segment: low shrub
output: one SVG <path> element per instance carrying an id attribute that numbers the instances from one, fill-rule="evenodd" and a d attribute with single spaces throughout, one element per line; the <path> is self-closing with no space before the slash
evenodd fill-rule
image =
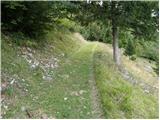
<path id="1" fill-rule="evenodd" d="M 125 54 L 131 56 L 134 54 L 135 54 L 135 45 L 133 41 L 134 40 L 129 39 L 125 50 Z"/>
<path id="2" fill-rule="evenodd" d="M 85 38 L 85 39 L 93 41 L 98 41 L 106 43 L 111 43 L 112 41 L 112 36 L 109 34 L 111 33 L 110 26 L 107 26 L 100 22 L 96 21 L 97 22 L 93 22 L 89 24 L 87 25 L 89 26 L 85 26 L 83 29 L 82 28 L 80 32 Z"/>
<path id="3" fill-rule="evenodd" d="M 136 55 L 132 55 L 130 58 L 130 60 L 131 60 L 135 61 L 136 59 Z"/>

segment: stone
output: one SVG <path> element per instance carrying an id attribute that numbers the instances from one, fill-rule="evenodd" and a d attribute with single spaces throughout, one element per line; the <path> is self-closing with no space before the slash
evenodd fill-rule
<path id="1" fill-rule="evenodd" d="M 48 76 L 44 76 L 43 74 L 43 79 L 46 80 L 50 81 L 51 79 L 52 81 L 52 77 Z"/>
<path id="2" fill-rule="evenodd" d="M 8 109 L 8 106 L 6 105 L 2 106 L 6 109 Z"/>
<path id="3" fill-rule="evenodd" d="M 72 94 L 70 95 L 75 96 L 79 96 L 79 93 L 76 91 L 74 91 L 70 93 Z"/>
<path id="4" fill-rule="evenodd" d="M 12 84 L 15 82 L 15 79 L 11 79 L 13 80 L 9 83 Z"/>
<path id="5" fill-rule="evenodd" d="M 64 98 L 65 102 L 68 98 L 66 97 Z"/>
<path id="6" fill-rule="evenodd" d="M 64 56 L 64 53 L 62 53 L 61 56 Z"/>
<path id="7" fill-rule="evenodd" d="M 79 92 L 80 96 L 81 95 L 87 91 L 81 90 Z"/>
<path id="8" fill-rule="evenodd" d="M 37 65 L 33 64 L 32 63 L 31 68 L 35 68 L 36 66 Z"/>
<path id="9" fill-rule="evenodd" d="M 23 112 L 27 109 L 23 106 L 21 108 L 22 113 Z"/>
<path id="10" fill-rule="evenodd" d="M 144 91 L 145 93 L 149 93 L 149 91 L 145 89 Z"/>
<path id="11" fill-rule="evenodd" d="M 40 64 L 38 63 L 40 62 L 36 61 L 33 63 L 37 66 Z"/>

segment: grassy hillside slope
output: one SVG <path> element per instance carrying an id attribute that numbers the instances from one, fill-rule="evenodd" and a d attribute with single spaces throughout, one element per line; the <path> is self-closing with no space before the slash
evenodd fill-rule
<path id="1" fill-rule="evenodd" d="M 56 96 L 53 100 L 53 98 L 49 93 L 53 94 L 56 90 L 61 91 L 63 88 L 61 89 L 56 88 L 53 92 L 53 80 L 51 79 L 56 79 L 54 74 L 64 61 L 73 51 L 77 50 L 80 46 L 81 41 L 77 40 L 76 36 L 70 33 L 66 33 L 62 31 L 55 31 L 50 33 L 46 36 L 47 40 L 37 43 L 32 40 L 25 38 L 19 38 L 16 36 L 6 36 L 2 34 L 2 87 L 4 90 L 2 88 L 2 115 L 5 118 L 28 118 L 26 117 L 40 118 L 42 115 L 35 115 L 40 111 L 43 116 L 43 112 L 49 111 L 47 107 L 51 107 L 50 104 L 52 105 L 52 99 L 56 104 L 56 98 L 59 102 L 59 100 Z M 55 110 L 52 110 L 52 115 L 55 115 L 57 117 L 55 112 L 59 113 Z M 30 114 L 34 113 L 34 115 L 28 116 L 26 111 L 31 112 Z M 51 98 L 47 99 L 46 95 Z M 63 75 L 59 74 L 60 78 Z M 61 114 L 65 113 L 64 110 Z M 56 94 L 59 96 L 61 94 Z M 19 43 L 16 41 L 20 41 Z M 67 76 L 64 75 L 63 77 Z M 41 105 L 43 108 L 42 110 Z"/>
<path id="2" fill-rule="evenodd" d="M 67 32 L 62 30 L 48 33 L 49 34 L 38 43 L 24 37 L 18 37 L 15 35 L 6 35 L 2 34 L 2 117 L 5 118 L 158 118 L 158 101 L 155 95 L 145 92 L 141 87 L 132 84 L 124 79 L 115 66 L 112 59 L 111 53 L 106 47 L 106 45 L 96 42 L 86 42 L 80 34 Z"/>
<path id="3" fill-rule="evenodd" d="M 106 45 L 102 44 L 99 44 L 96 51 L 94 55 L 94 66 L 97 86 L 101 95 L 101 98 L 106 118 L 158 118 L 158 94 L 154 95 L 153 93 L 149 93 L 142 89 L 139 85 L 140 84 L 133 84 L 127 80 L 124 79 L 124 78 L 115 65 L 113 61 L 112 56 L 110 49 Z M 137 76 L 141 76 L 140 74 L 136 74 Z M 158 81 L 155 82 L 158 84 Z"/>

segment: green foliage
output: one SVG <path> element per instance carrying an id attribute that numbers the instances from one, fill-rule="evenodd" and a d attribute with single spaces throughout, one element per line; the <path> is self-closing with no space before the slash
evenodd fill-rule
<path id="1" fill-rule="evenodd" d="M 84 34 L 84 36 L 87 40 L 96 41 L 100 41 L 100 36 L 101 32 L 100 34 L 101 30 L 100 26 L 97 25 L 97 23 L 91 23 L 86 27 L 84 28 L 87 30 L 82 31 L 82 34 Z"/>
<path id="2" fill-rule="evenodd" d="M 117 27 L 120 27 L 120 31 L 121 30 L 129 31 L 126 29 L 131 28 L 132 30 L 132 34 L 137 37 L 147 37 L 151 38 L 154 36 L 153 35 L 158 28 L 158 1 L 151 1 L 153 2 L 147 1 L 126 1 L 128 2 L 122 1 L 114 1 L 110 2 L 106 1 L 103 1 L 103 5 L 101 6 L 95 1 L 94 1 L 90 4 L 85 3 L 79 5 L 81 5 L 81 13 L 80 11 L 77 15 L 82 24 L 83 24 L 83 22 L 87 23 L 85 25 L 91 22 L 98 20 L 99 20 L 104 23 L 102 24 L 108 25 L 108 21 L 109 21 Z"/>
<path id="3" fill-rule="evenodd" d="M 45 45 L 41 42 L 43 42 L 39 37 L 39 40 L 31 39 L 30 37 L 26 37 L 26 35 L 25 35 L 21 32 L 15 32 L 17 33 L 11 33 L 13 34 L 9 33 L 6 34 L 2 33 L 3 38 L 5 38 L 7 35 L 9 38 L 13 38 L 11 39 L 6 39 L 6 41 L 11 43 L 12 44 L 16 44 L 18 46 L 23 47 L 21 46 L 25 47 L 29 47 L 36 48 L 42 44 Z"/>
<path id="4" fill-rule="evenodd" d="M 158 55 L 159 57 L 158 52 L 159 54 L 158 48 L 158 44 L 153 42 L 145 42 L 147 43 L 143 44 L 144 45 L 144 49 L 143 54 L 142 56 L 149 59 L 154 60 L 155 60 L 155 61 L 159 59 Z"/>
<path id="5" fill-rule="evenodd" d="M 63 18 L 72 19 L 72 21 L 79 21 L 82 25 L 86 26 L 85 30 L 81 31 L 85 37 L 91 40 L 95 39 L 100 41 L 107 42 L 111 42 L 111 36 L 110 31 L 111 26 L 109 22 L 113 19 L 112 18 L 116 19 L 116 25 L 120 27 L 121 29 L 126 28 L 132 28 L 132 33 L 137 36 L 142 35 L 140 34 L 150 35 L 154 33 L 155 27 L 157 24 L 157 10 L 158 10 L 156 2 L 118 2 L 114 1 L 112 2 L 104 1 L 102 6 L 99 5 L 98 2 L 92 2 L 92 4 L 87 4 L 87 2 L 60 2 L 46 1 L 36 2 L 12 1 L 6 2 L 8 1 L 2 1 L 2 30 L 12 31 L 13 32 L 20 31 L 28 35 L 33 36 L 38 36 L 43 34 L 49 29 L 53 28 L 52 24 L 57 24 L 57 20 Z M 70 31 L 74 31 L 75 27 L 70 27 Z M 155 15 L 151 17 L 151 14 Z M 97 24 L 97 20 L 100 21 Z"/>
<path id="6" fill-rule="evenodd" d="M 125 54 L 131 56 L 134 54 L 135 54 L 135 45 L 133 41 L 134 40 L 129 39 L 125 50 Z"/>
<path id="7" fill-rule="evenodd" d="M 79 32 L 83 29 L 84 31 L 84 28 L 74 21 L 71 20 L 66 18 L 62 18 L 64 19 L 60 19 L 56 20 L 58 21 L 58 26 L 65 28 L 72 32 Z"/>
<path id="8" fill-rule="evenodd" d="M 50 29 L 53 23 L 52 17 L 53 19 L 52 10 L 52 4 L 54 4 L 54 2 L 44 2 L 36 1 L 38 2 L 32 1 L 28 2 L 22 1 L 12 1 L 6 2 L 8 1 L 2 1 L 2 29 L 3 31 L 16 32 L 22 32 L 27 35 L 33 37 L 37 37 L 41 35 L 42 36 L 46 31 L 46 30 Z"/>
<path id="9" fill-rule="evenodd" d="M 146 41 L 142 39 L 140 41 L 139 39 L 136 43 L 136 52 L 137 56 L 146 58 L 154 61 L 158 61 L 159 59 L 159 50 L 158 52 L 159 48 L 158 41 Z"/>
<path id="10" fill-rule="evenodd" d="M 159 10 L 158 5 L 158 1 L 151 1 L 153 2 L 147 1 L 130 1 L 126 2 L 122 1 L 113 1 L 109 2 L 107 1 L 103 1 L 103 5 L 102 3 L 101 7 L 97 1 L 92 1 L 92 3 L 87 3 L 89 4 L 82 2 L 81 4 L 79 3 L 80 8 L 78 9 L 82 8 L 75 14 L 75 18 L 83 25 L 87 28 L 85 31 L 81 32 L 85 37 L 85 38 L 93 41 L 94 40 L 103 41 L 101 42 L 111 41 L 111 39 L 106 34 L 112 35 L 106 29 L 113 28 L 119 28 L 120 32 L 118 33 L 120 37 L 120 47 L 126 48 L 126 54 L 131 56 L 131 55 L 135 54 L 135 47 L 132 42 L 126 42 L 131 38 L 133 42 L 137 39 L 143 39 L 153 41 L 155 41 L 158 35 L 154 33 L 156 33 L 158 29 L 158 12 Z M 105 26 L 105 30 L 100 25 L 96 26 L 95 21 L 99 21 L 103 23 L 103 26 Z M 154 60 L 155 58 L 148 52 L 146 53 L 151 55 L 146 55 L 153 57 Z M 92 28 L 94 29 L 89 29 Z"/>
<path id="11" fill-rule="evenodd" d="M 126 48 L 127 44 L 128 44 L 128 40 L 131 39 L 133 40 L 133 34 L 132 36 L 131 32 L 123 30 L 120 30 L 119 33 L 119 47 L 122 48 Z"/>
<path id="12" fill-rule="evenodd" d="M 158 41 L 146 41 L 142 39 L 142 40 L 137 43 L 136 44 L 136 54 L 137 56 L 146 58 L 150 60 L 152 60 L 156 62 L 156 68 L 154 68 L 157 74 L 159 74 L 159 48 Z"/>
<path id="13" fill-rule="evenodd" d="M 85 28 L 81 30 L 81 34 L 88 40 L 94 41 L 98 41 L 107 43 L 111 43 L 111 39 L 110 32 L 111 32 L 110 30 L 110 26 L 107 26 L 102 23 L 103 22 L 98 22 L 99 21 L 95 22 L 92 22 L 88 24 L 88 25 L 84 27 Z"/>
<path id="14" fill-rule="evenodd" d="M 133 55 L 129 58 L 134 61 L 135 59 L 136 61 L 136 55 Z"/>
<path id="15" fill-rule="evenodd" d="M 14 88 L 11 86 L 9 86 L 5 91 L 4 95 L 5 94 L 9 96 L 12 96 L 14 93 Z"/>

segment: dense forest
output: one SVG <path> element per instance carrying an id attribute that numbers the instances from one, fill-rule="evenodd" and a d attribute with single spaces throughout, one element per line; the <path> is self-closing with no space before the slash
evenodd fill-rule
<path id="1" fill-rule="evenodd" d="M 158 1 L 96 1 L 88 0 L 86 1 L 1 1 L 1 62 L 2 60 L 1 70 L 2 74 L 1 79 L 2 110 L 1 115 L 2 118 L 136 118 L 158 118 L 158 91 L 159 87 L 158 83 L 159 69 L 159 10 Z"/>

